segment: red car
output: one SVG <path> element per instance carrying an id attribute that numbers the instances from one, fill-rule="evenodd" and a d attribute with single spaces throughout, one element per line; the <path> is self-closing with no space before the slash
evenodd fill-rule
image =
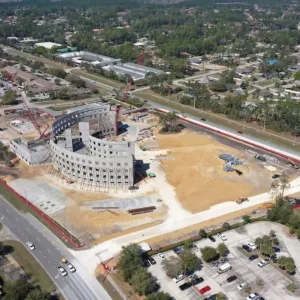
<path id="1" fill-rule="evenodd" d="M 211 287 L 210 286 L 207 286 L 203 287 L 203 288 L 199 290 L 200 294 L 202 295 L 211 290 Z"/>

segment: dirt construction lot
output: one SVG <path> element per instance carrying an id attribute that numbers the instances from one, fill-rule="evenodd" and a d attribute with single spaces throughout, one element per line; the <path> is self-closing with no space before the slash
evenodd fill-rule
<path id="1" fill-rule="evenodd" d="M 157 134 L 160 148 L 169 150 L 169 156 L 175 159 L 165 159 L 161 165 L 166 175 L 167 180 L 175 189 L 178 199 L 185 209 L 194 213 L 207 209 L 213 205 L 222 202 L 235 200 L 241 197 L 246 197 L 260 193 L 268 190 L 270 186 L 272 173 L 259 164 L 253 156 L 244 151 L 232 148 L 218 142 L 210 136 L 186 130 L 181 133 L 165 135 Z M 224 161 L 217 156 L 226 153 L 233 153 L 237 158 L 248 162 L 248 167 L 240 166 L 236 167 L 244 174 L 240 176 L 234 172 L 225 172 L 223 169 Z"/>
<path id="2" fill-rule="evenodd" d="M 157 277 L 163 291 L 170 293 L 175 299 L 179 300 L 183 299 L 190 300 L 204 299 L 199 293 L 199 289 L 208 285 L 212 289 L 204 295 L 208 297 L 221 292 L 227 295 L 228 299 L 235 300 L 240 300 L 245 299 L 250 294 L 243 291 L 239 291 L 236 287 L 240 284 L 246 282 L 251 289 L 251 293 L 256 292 L 266 300 L 294 300 L 299 299 L 300 295 L 299 288 L 294 294 L 289 292 L 286 288 L 292 281 L 299 287 L 300 281 L 300 276 L 298 272 L 293 276 L 287 277 L 282 273 L 272 264 L 266 266 L 262 268 L 258 267 L 259 258 L 250 262 L 246 254 L 239 250 L 244 243 L 253 242 L 256 238 L 265 234 L 268 235 L 271 228 L 275 231 L 280 243 L 280 251 L 277 255 L 291 256 L 295 261 L 297 268 L 299 268 L 299 241 L 294 237 L 290 237 L 287 232 L 286 228 L 278 224 L 266 222 L 259 222 L 226 232 L 227 241 L 224 242 L 227 246 L 230 252 L 228 256 L 229 262 L 233 268 L 227 272 L 219 275 L 217 271 L 218 267 L 213 267 L 205 262 L 200 269 L 194 273 L 203 278 L 203 282 L 195 286 L 184 291 L 180 291 L 179 286 L 187 281 L 187 278 L 176 284 L 171 278 L 168 278 L 162 266 L 162 259 L 155 255 L 154 258 L 158 264 L 149 266 L 150 273 Z M 206 246 L 215 247 L 222 242 L 220 238 L 215 236 L 216 242 L 205 239 L 196 243 L 198 250 L 194 250 L 196 255 L 201 259 L 201 254 L 200 249 Z M 176 255 L 172 250 L 164 253 L 166 258 Z M 229 284 L 227 278 L 234 275 L 238 278 Z M 261 228 L 265 228 L 265 232 L 261 233 Z"/>

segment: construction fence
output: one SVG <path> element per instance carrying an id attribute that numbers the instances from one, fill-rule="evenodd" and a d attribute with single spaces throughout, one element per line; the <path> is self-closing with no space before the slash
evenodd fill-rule
<path id="1" fill-rule="evenodd" d="M 75 237 L 71 235 L 68 231 L 55 221 L 43 212 L 38 208 L 8 185 L 4 180 L 0 179 L 0 187 L 2 187 L 2 193 L 0 190 L 0 192 L 5 198 L 9 198 L 12 196 L 17 199 L 21 203 L 32 210 L 33 212 L 38 214 L 49 226 L 56 233 L 63 238 L 64 238 L 70 243 L 77 248 L 82 248 L 85 244 L 80 243 L 80 241 Z M 19 207 L 18 203 L 11 203 L 17 208 Z"/>

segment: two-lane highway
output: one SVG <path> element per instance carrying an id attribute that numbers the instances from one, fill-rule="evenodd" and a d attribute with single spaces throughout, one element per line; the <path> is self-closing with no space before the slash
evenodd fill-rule
<path id="1" fill-rule="evenodd" d="M 24 215 L 22 214 L 9 204 L 4 198 L 0 196 L 0 222 L 7 226 L 16 237 L 19 240 L 26 246 L 26 242 L 30 241 L 36 246 L 35 250 L 31 251 L 32 254 L 43 267 L 52 279 L 59 290 L 66 300 L 111 300 L 111 298 L 100 284 L 96 280 L 93 276 L 88 273 L 85 269 L 69 252 L 65 245 L 52 233 L 41 224 L 40 223 L 41 231 Z M 59 273 L 58 268 L 61 264 L 67 271 L 67 267 L 60 261 L 63 257 L 67 258 L 74 266 L 78 270 L 74 273 L 68 272 L 68 276 L 64 277 Z"/>

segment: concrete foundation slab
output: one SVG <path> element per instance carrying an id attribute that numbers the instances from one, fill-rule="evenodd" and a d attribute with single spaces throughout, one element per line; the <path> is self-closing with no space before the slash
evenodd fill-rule
<path id="1" fill-rule="evenodd" d="M 97 209 L 114 208 L 122 210 L 125 210 L 141 208 L 151 206 L 157 206 L 161 204 L 158 202 L 156 197 L 146 196 L 139 196 L 137 197 L 125 198 L 96 201 L 86 204 L 86 207 L 90 209 Z"/>
<path id="2" fill-rule="evenodd" d="M 66 206 L 62 203 L 66 201 L 63 193 L 57 188 L 53 186 L 42 180 L 32 181 L 24 179 L 18 179 L 8 183 L 13 188 L 20 194 L 27 199 L 37 207 L 45 213 L 50 216 L 60 211 L 64 210 Z"/>

